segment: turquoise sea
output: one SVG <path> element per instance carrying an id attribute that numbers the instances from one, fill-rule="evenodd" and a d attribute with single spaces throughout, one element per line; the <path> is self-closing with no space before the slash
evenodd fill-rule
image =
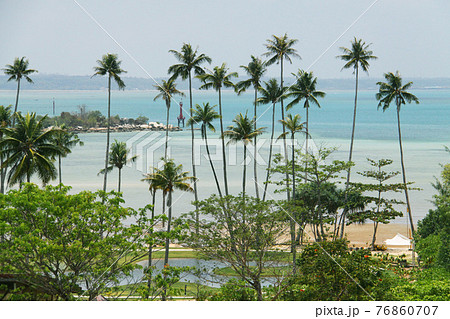
<path id="1" fill-rule="evenodd" d="M 441 171 L 440 164 L 449 162 L 449 154 L 444 151 L 443 145 L 450 146 L 450 90 L 439 89 L 411 90 L 420 99 L 420 104 L 404 105 L 401 111 L 402 134 L 408 181 L 415 182 L 414 186 L 423 189 L 411 193 L 413 215 L 416 221 L 423 218 L 432 205 L 430 201 L 434 192 L 431 184 Z M 352 180 L 359 180 L 356 172 L 369 169 L 366 159 L 390 158 L 394 160 L 391 170 L 400 170 L 400 161 L 395 107 L 384 112 L 377 110 L 376 91 L 360 91 L 359 95 L 354 159 L 356 167 L 352 169 Z M 329 91 L 321 103 L 322 108 L 310 107 L 310 132 L 316 146 L 338 147 L 332 158 L 347 160 L 351 132 L 354 91 Z M 80 134 L 85 146 L 76 147 L 70 155 L 63 160 L 63 183 L 72 186 L 74 192 L 84 189 L 95 190 L 102 187 L 102 177 L 96 175 L 103 165 L 106 135 L 101 133 Z M 21 91 L 19 110 L 52 115 L 52 102 L 55 98 L 56 113 L 79 111 L 78 106 L 85 104 L 87 110 L 98 110 L 106 114 L 107 91 L 30 91 Z M 148 166 L 157 164 L 157 159 L 163 155 L 163 147 L 157 147 L 164 137 L 162 133 L 148 132 L 141 135 L 133 144 L 133 152 L 139 152 L 139 143 L 147 141 L 145 151 L 136 164 L 123 170 L 123 183 L 122 187 L 127 205 L 137 208 L 151 202 L 146 184 L 140 181 Z M 153 101 L 156 91 L 126 91 L 112 91 L 111 113 L 124 117 L 136 117 L 144 114 L 152 121 L 165 122 L 165 106 L 162 100 Z M 223 95 L 224 124 L 229 126 L 236 113 L 248 111 L 253 115 L 252 92 L 239 96 L 227 90 Z M 190 131 L 170 133 L 170 154 L 177 162 L 182 163 L 186 171 L 191 171 L 190 150 Z M 230 184 L 231 192 L 236 194 L 241 191 L 242 175 L 242 146 L 238 145 L 228 148 Z M 208 162 L 204 154 L 204 149 L 200 148 L 198 154 L 199 163 L 198 172 L 198 186 L 201 199 L 217 191 Z M 174 193 L 175 216 L 192 209 L 190 202 L 194 196 L 190 194 Z M 209 102 L 217 105 L 217 94 L 212 91 L 194 91 L 194 103 Z M 268 155 L 268 142 L 262 144 L 258 152 L 260 163 L 258 167 L 258 177 L 261 182 L 265 176 L 264 162 Z M 262 114 L 257 125 L 271 128 L 271 106 L 258 106 L 258 113 Z M 211 133 L 210 138 L 218 176 L 222 182 L 220 154 L 216 153 L 214 145 L 218 144 L 218 133 Z M 0 91 L 0 105 L 14 104 L 15 91 Z M 127 141 L 136 137 L 137 132 L 124 133 L 112 133 L 112 140 Z M 254 194 L 253 169 L 249 164 L 247 171 L 247 191 Z M 109 189 L 117 188 L 117 170 L 108 175 Z M 176 125 L 179 108 L 174 102 L 171 109 L 171 123 Z M 300 114 L 304 119 L 304 108 L 298 104 L 290 112 Z M 188 96 L 183 98 L 184 110 L 188 111 Z M 297 142 L 303 146 L 304 137 L 299 136 Z M 395 220 L 402 223 L 406 222 L 406 217 Z M 276 117 L 280 118 L 279 103 Z M 398 198 L 404 200 L 402 194 L 396 194 Z M 278 136 L 281 128 L 277 123 Z M 152 146 L 156 149 L 149 153 Z M 268 132 L 262 138 L 268 138 Z"/>

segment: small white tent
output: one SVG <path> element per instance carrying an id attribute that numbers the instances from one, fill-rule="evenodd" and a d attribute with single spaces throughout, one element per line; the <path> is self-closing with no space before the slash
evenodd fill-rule
<path id="1" fill-rule="evenodd" d="M 405 236 L 401 234 L 397 233 L 394 237 L 385 241 L 385 244 L 391 246 L 410 246 L 411 244 L 411 240 Z"/>

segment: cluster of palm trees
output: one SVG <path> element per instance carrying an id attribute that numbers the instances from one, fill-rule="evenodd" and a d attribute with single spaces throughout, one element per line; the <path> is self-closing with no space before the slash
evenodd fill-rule
<path id="1" fill-rule="evenodd" d="M 64 126 L 58 127 L 57 125 L 48 129 L 42 128 L 46 115 L 39 120 L 35 113 L 28 113 L 24 115 L 18 110 L 21 79 L 25 79 L 30 83 L 34 82 L 29 76 L 37 71 L 29 68 L 29 61 L 23 57 L 15 59 L 12 65 L 7 64 L 4 73 L 9 76 L 8 81 L 16 80 L 17 88 L 14 112 L 11 110 L 11 106 L 0 105 L 0 193 L 5 193 L 6 187 L 17 184 L 21 186 L 23 182 L 30 182 L 34 174 L 45 184 L 59 176 L 59 183 L 62 184 L 62 173 L 61 164 L 62 158 L 67 156 L 75 145 L 82 144 L 77 135 L 67 131 Z M 58 170 L 54 165 L 58 158 Z"/>
<path id="2" fill-rule="evenodd" d="M 293 63 L 294 58 L 301 58 L 294 47 L 298 40 L 290 38 L 285 34 L 280 36 L 273 35 L 265 44 L 266 52 L 262 54 L 267 60 L 252 55 L 249 64 L 240 66 L 249 78 L 236 83 L 232 80 L 238 77 L 237 72 L 230 72 L 225 62 L 210 69 L 202 67 L 206 63 L 211 63 L 212 59 L 187 43 L 183 44 L 180 51 L 172 50 L 168 51 L 177 59 L 177 63 L 168 68 L 169 79 L 155 86 L 160 93 L 154 98 L 165 100 L 167 111 L 166 139 L 164 157 L 164 167 L 172 165 L 168 155 L 169 113 L 173 95 L 185 95 L 176 88 L 176 79 L 188 80 L 189 86 L 190 118 L 188 122 L 191 132 L 192 179 L 195 202 L 199 200 L 196 181 L 196 169 L 194 157 L 194 125 L 200 125 L 201 137 L 206 141 L 209 160 L 219 196 L 226 196 L 230 194 L 227 170 L 226 143 L 242 142 L 244 150 L 242 192 L 245 196 L 247 174 L 246 169 L 248 144 L 253 144 L 255 153 L 257 138 L 265 129 L 257 126 L 258 118 L 257 105 L 272 104 L 271 142 L 274 138 L 274 128 L 276 120 L 276 103 L 280 104 L 281 117 L 277 120 L 282 124 L 283 133 L 279 136 L 283 139 L 285 164 L 289 162 L 287 138 L 290 132 L 293 154 L 296 133 L 303 132 L 306 137 L 304 151 L 306 158 L 310 151 L 309 108 L 311 104 L 320 107 L 319 98 L 325 98 L 325 93 L 316 89 L 317 79 L 312 72 L 299 69 L 297 73 L 292 73 L 296 81 L 287 88 L 284 84 L 284 62 Z M 11 80 L 17 81 L 17 92 L 14 112 L 4 107 L 0 109 L 1 139 L 1 169 L 2 191 L 7 169 L 9 166 L 8 183 L 12 184 L 30 179 L 35 172 L 44 183 L 57 176 L 52 159 L 65 157 L 73 146 L 81 142 L 73 136 L 62 136 L 63 128 L 54 128 L 43 132 L 41 123 L 33 113 L 23 116 L 17 112 L 21 78 L 31 82 L 30 75 L 38 71 L 29 68 L 28 60 L 24 58 L 14 60 L 14 65 L 7 65 L 4 70 Z M 107 134 L 104 170 L 103 190 L 106 191 L 108 173 L 116 166 L 119 170 L 119 180 L 118 189 L 120 190 L 121 169 L 127 162 L 136 158 L 128 158 L 128 151 L 125 144 L 116 141 L 110 148 L 110 122 L 111 88 L 113 80 L 120 89 L 125 89 L 125 84 L 121 77 L 126 71 L 122 69 L 117 55 L 108 53 L 104 55 L 94 68 L 94 76 L 107 76 L 108 82 Z M 379 101 L 379 106 L 386 110 L 393 101 L 397 107 L 399 141 L 404 185 L 406 183 L 400 125 L 400 109 L 402 104 L 418 101 L 417 97 L 406 91 L 411 85 L 411 81 L 403 86 L 401 77 L 398 72 L 385 74 L 386 82 L 377 83 L 380 87 L 379 92 L 376 96 Z M 356 124 L 359 70 L 368 72 L 370 61 L 377 58 L 363 40 L 354 38 L 350 48 L 341 47 L 342 55 L 336 56 L 346 62 L 342 69 L 353 69 L 356 81 L 352 131 L 349 154 L 349 162 L 352 158 Z M 253 115 L 238 114 L 226 131 L 223 122 L 222 88 L 233 88 L 239 95 L 250 87 L 254 90 Z M 212 161 L 207 142 L 207 130 L 216 131 L 212 122 L 217 119 L 220 123 L 220 135 L 222 147 L 223 188 Z M 215 89 L 218 94 L 218 112 L 208 103 L 193 106 L 192 77 L 196 77 L 202 81 L 201 89 Z M 258 183 L 256 155 L 253 159 L 254 183 L 256 197 L 266 201 L 272 157 L 272 142 L 269 149 L 268 172 L 263 184 Z M 292 160 L 292 177 L 286 169 L 286 197 L 289 202 L 295 195 L 295 164 Z M 262 79 L 268 67 L 275 63 L 280 64 L 280 83 L 274 77 L 263 83 Z M 307 120 L 303 123 L 299 114 L 285 116 L 285 112 L 303 101 Z M 341 216 L 341 235 L 343 235 L 346 213 L 345 208 Z M 405 192 L 408 211 L 411 220 L 411 210 L 406 185 Z M 346 190 L 350 184 L 351 172 L 348 168 Z M 42 145 L 40 154 L 34 150 L 36 145 Z M 284 99 L 292 99 L 285 107 Z M 25 150 L 33 142 L 33 150 Z M 26 143 L 20 144 L 20 138 L 26 139 Z M 157 188 L 150 186 L 153 195 Z M 163 191 L 164 199 L 168 193 Z M 61 167 L 59 173 L 61 182 Z"/>

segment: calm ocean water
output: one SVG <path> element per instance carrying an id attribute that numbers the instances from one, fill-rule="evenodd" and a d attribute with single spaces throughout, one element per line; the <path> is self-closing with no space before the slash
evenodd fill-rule
<path id="1" fill-rule="evenodd" d="M 415 186 L 423 189 L 412 193 L 412 207 L 415 220 L 423 218 L 432 205 L 429 201 L 434 193 L 431 183 L 441 170 L 440 163 L 449 163 L 449 154 L 443 150 L 443 145 L 450 145 L 450 90 L 430 90 L 413 90 L 422 103 L 403 106 L 401 113 L 402 132 L 408 181 L 415 181 Z M 385 112 L 377 111 L 377 103 L 375 99 L 375 91 L 361 91 L 359 94 L 357 124 L 354 150 L 355 172 L 369 169 L 365 159 L 369 157 L 374 159 L 389 158 L 395 160 L 390 170 L 400 170 L 396 115 L 395 107 Z M 324 145 L 338 148 L 332 158 L 345 160 L 348 156 L 349 141 L 351 132 L 354 93 L 350 91 L 331 91 L 321 102 L 322 109 L 310 107 L 310 132 L 316 145 Z M 96 190 L 102 187 L 102 177 L 96 175 L 103 165 L 106 134 L 90 134 L 80 136 L 85 143 L 84 147 L 77 147 L 63 162 L 63 183 L 73 186 L 73 191 L 79 191 L 83 189 Z M 56 106 L 56 115 L 63 111 L 78 112 L 78 106 L 84 104 L 88 110 L 99 110 L 106 114 L 106 91 L 21 91 L 19 110 L 52 115 L 52 102 L 54 97 Z M 152 121 L 165 122 L 165 106 L 162 100 L 154 101 L 155 91 L 113 91 L 112 96 L 112 114 L 118 114 L 122 117 L 134 117 L 145 115 Z M 149 203 L 150 199 L 146 184 L 140 181 L 147 165 L 154 165 L 163 154 L 163 147 L 159 147 L 152 153 L 153 161 L 148 156 L 142 156 L 138 164 L 123 170 L 123 191 L 127 205 L 137 208 Z M 253 115 L 252 92 L 237 96 L 232 92 L 224 92 L 223 99 L 224 123 L 228 126 L 237 113 L 249 110 L 249 114 Z M 185 131 L 171 133 L 171 155 L 177 162 L 182 163 L 186 171 L 191 171 L 190 154 L 190 132 Z M 228 155 L 231 163 L 229 174 L 231 192 L 236 194 L 241 191 L 242 175 L 242 147 L 230 147 Z M 217 191 L 207 159 L 201 158 L 198 173 L 199 180 L 198 185 L 202 199 Z M 175 216 L 188 211 L 193 195 L 175 193 Z M 209 102 L 217 105 L 217 94 L 212 91 L 194 91 L 194 103 Z M 271 107 L 262 105 L 258 107 L 258 113 L 262 115 L 259 121 L 259 126 L 270 127 L 271 115 Z M 14 104 L 15 91 L 0 91 L 0 105 Z M 248 166 L 247 175 L 247 191 L 254 194 L 253 173 L 252 165 Z M 138 133 L 113 133 L 111 138 L 126 142 Z M 117 188 L 117 170 L 109 175 L 109 188 Z M 268 155 L 268 143 L 264 143 L 258 152 L 262 160 L 266 160 Z M 174 103 L 171 109 L 171 123 L 175 125 L 179 109 Z M 215 163 L 220 180 L 222 175 L 220 157 L 218 153 Z M 299 104 L 290 111 L 304 116 L 304 108 Z M 258 173 L 260 182 L 265 175 L 264 165 L 258 165 Z M 211 140 L 213 153 L 218 134 L 211 133 Z M 188 95 L 183 100 L 185 111 L 188 111 Z M 137 141 L 139 143 L 154 133 L 148 133 Z M 151 142 L 159 141 L 161 137 L 154 135 Z M 398 218 L 397 222 L 406 222 L 406 217 Z M 299 136 L 298 143 L 302 146 L 304 138 Z M 352 179 L 357 181 L 358 175 L 352 172 Z M 277 120 L 279 116 L 279 105 L 277 105 Z M 401 195 L 395 195 L 400 199 L 404 199 Z M 277 132 L 281 129 L 278 123 Z"/>

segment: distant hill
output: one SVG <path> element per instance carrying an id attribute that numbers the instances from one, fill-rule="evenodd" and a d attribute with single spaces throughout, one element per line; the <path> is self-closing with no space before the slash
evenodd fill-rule
<path id="1" fill-rule="evenodd" d="M 33 90 L 98 90 L 106 88 L 106 77 L 100 77 L 80 76 L 56 75 L 37 74 L 33 76 L 34 84 L 30 84 L 25 81 L 21 83 L 22 89 Z M 318 88 L 321 90 L 350 90 L 354 89 L 354 79 L 318 79 Z M 450 78 L 414 78 L 409 80 L 414 81 L 414 88 L 442 88 L 446 89 L 450 88 Z M 155 83 L 152 79 L 145 78 L 123 77 L 127 90 L 153 90 Z M 361 77 L 359 85 L 361 89 L 377 89 L 376 82 L 383 79 L 377 78 L 373 78 Z M 7 82 L 7 76 L 0 75 L 0 90 L 15 90 L 17 85 L 15 81 Z M 178 88 L 182 90 L 188 90 L 188 82 L 179 80 L 177 83 Z M 193 88 L 197 90 L 201 83 L 198 79 L 193 79 Z M 293 82 L 294 78 L 288 78 L 285 80 L 286 86 Z M 163 78 L 156 78 L 159 84 Z M 112 88 L 117 89 L 116 84 Z M 267 82 L 268 78 L 263 80 Z"/>

